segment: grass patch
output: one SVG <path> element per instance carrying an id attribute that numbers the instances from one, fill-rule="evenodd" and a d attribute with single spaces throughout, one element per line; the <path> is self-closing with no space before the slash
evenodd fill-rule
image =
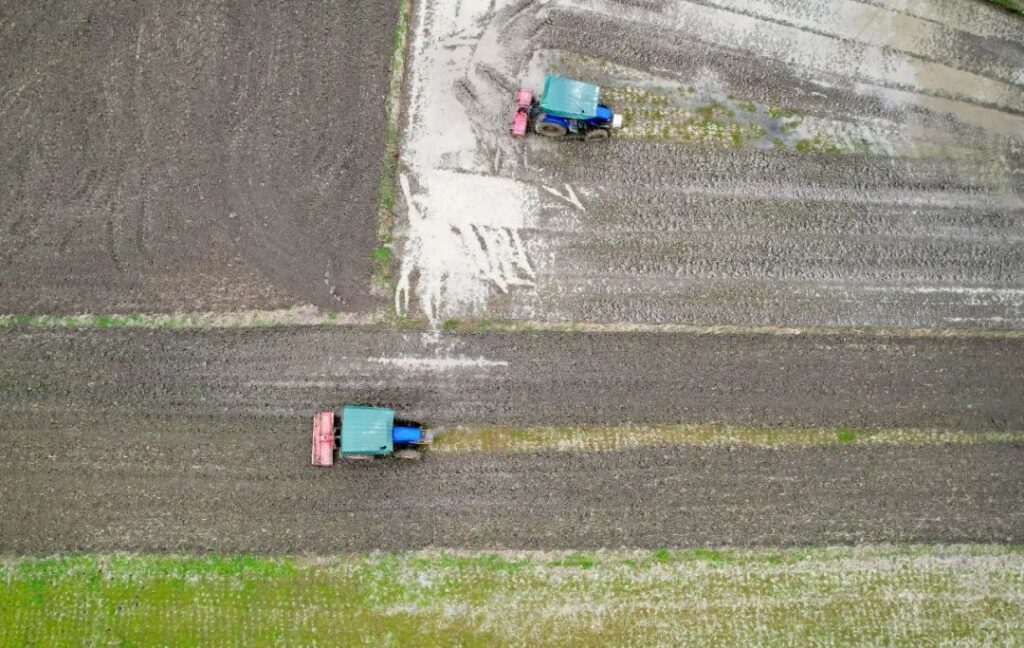
<path id="1" fill-rule="evenodd" d="M 394 41 L 394 49 L 391 64 L 391 74 L 385 110 L 385 136 L 383 160 L 378 195 L 378 239 L 381 245 L 374 250 L 374 262 L 372 280 L 373 287 L 389 288 L 391 284 L 390 261 L 390 252 L 386 263 L 378 262 L 378 251 L 384 249 L 391 243 L 394 224 L 393 208 L 394 208 L 400 140 L 399 120 L 405 71 L 405 62 L 408 43 L 412 9 L 410 0 L 401 0 Z"/>
<path id="2" fill-rule="evenodd" d="M 164 314 L 160 313 L 50 315 L 27 316 L 23 315 L 0 315 L 0 330 L 7 328 L 50 328 L 95 329 L 144 328 L 157 329 L 206 328 L 226 328 L 336 324 L 358 325 L 371 324 L 385 321 L 383 314 L 359 315 L 348 313 L 343 317 L 335 311 L 323 312 L 311 305 L 295 308 L 264 311 L 225 312 L 203 312 L 184 314 Z"/>
<path id="3" fill-rule="evenodd" d="M 896 645 L 1017 645 L 1024 641 L 1024 549 L 1011 546 L 916 546 L 752 550 L 722 549 L 556 552 L 419 552 L 322 558 L 229 556 L 190 557 L 135 555 L 12 558 L 0 562 L 0 645 L 634 645 L 640 636 L 647 645 L 792 645 L 825 644 Z"/>
<path id="4" fill-rule="evenodd" d="M 1024 431 L 1006 432 L 976 432 L 918 429 L 873 429 L 855 430 L 843 427 L 835 428 L 743 428 L 709 424 L 693 425 L 610 427 L 547 427 L 525 428 L 483 427 L 456 427 L 445 430 L 436 437 L 432 452 L 524 452 L 547 451 L 615 451 L 629 448 L 677 445 L 700 446 L 724 446 L 747 445 L 761 447 L 796 446 L 820 446 L 862 444 L 960 444 L 1024 442 Z"/>
<path id="5" fill-rule="evenodd" d="M 373 253 L 373 279 L 375 283 L 379 285 L 390 286 L 391 274 L 391 248 L 384 245 L 374 248 Z"/>
<path id="6" fill-rule="evenodd" d="M 841 148 L 837 144 L 820 133 L 813 138 L 809 139 L 801 139 L 796 142 L 795 147 L 797 151 L 807 153 L 812 152 L 835 153 L 841 152 Z"/>
<path id="7" fill-rule="evenodd" d="M 836 430 L 837 440 L 841 443 L 853 443 L 858 438 L 855 431 L 841 427 Z"/>
<path id="8" fill-rule="evenodd" d="M 1019 0 L 988 0 L 993 4 L 1015 13 L 1024 15 L 1024 4 Z"/>
<path id="9" fill-rule="evenodd" d="M 442 325 L 442 330 L 449 332 L 454 332 L 460 330 L 460 323 L 458 319 L 453 318 L 449 318 L 444 321 Z"/>

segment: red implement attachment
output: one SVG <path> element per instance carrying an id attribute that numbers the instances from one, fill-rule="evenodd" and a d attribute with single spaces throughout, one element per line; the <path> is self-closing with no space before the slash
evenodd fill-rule
<path id="1" fill-rule="evenodd" d="M 512 136 L 521 137 L 525 135 L 527 129 L 529 117 L 529 112 L 532 104 L 533 96 L 532 90 L 528 88 L 521 88 L 518 93 L 517 98 L 517 109 L 511 126 Z"/>
<path id="2" fill-rule="evenodd" d="M 312 440 L 312 465 L 317 466 L 333 466 L 335 441 L 334 428 L 334 412 L 319 412 L 313 417 Z"/>

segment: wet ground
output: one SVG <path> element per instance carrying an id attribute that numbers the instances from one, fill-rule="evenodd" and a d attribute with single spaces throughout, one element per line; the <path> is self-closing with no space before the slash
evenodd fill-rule
<path id="1" fill-rule="evenodd" d="M 29 3 L 4 0 L 0 7 L 0 313 L 48 313 L 270 309 L 310 303 L 333 310 L 358 310 L 375 305 L 369 293 L 384 126 L 384 112 L 398 3 L 376 0 L 319 5 L 312 3 L 215 3 L 190 1 L 124 4 L 89 0 Z"/>
<path id="2" fill-rule="evenodd" d="M 960 2 L 557 0 L 549 1 L 422 3 L 414 21 L 397 229 L 395 307 L 411 315 L 593 322 L 1015 328 L 1024 325 L 1024 33 L 1018 19 L 982 3 Z M 641 449 L 615 453 L 434 456 L 420 464 L 379 463 L 318 471 L 308 466 L 309 414 L 353 401 L 387 405 L 428 424 L 589 425 L 692 423 L 1011 430 L 1024 429 L 1024 347 L 1014 338 L 860 335 L 729 335 L 521 332 L 448 334 L 335 327 L 80 330 L 18 326 L 0 331 L 0 552 L 136 549 L 324 552 L 432 546 L 564 547 L 975 541 L 1022 542 L 1024 532 L 1020 445 Z M 159 3 L 125 7 L 83 2 L 3 5 L 0 113 L 0 312 L 37 313 L 271 309 L 312 302 L 328 310 L 359 311 L 376 306 L 369 292 L 387 72 L 396 7 L 379 1 L 316 9 L 306 5 Z M 509 139 L 505 130 L 514 89 L 541 83 L 546 70 L 592 79 L 629 118 L 622 134 L 602 146 Z"/>
<path id="3" fill-rule="evenodd" d="M 478 315 L 555 321 L 920 327 L 1021 327 L 1024 316 L 1024 20 L 984 2 L 757 1 L 463 2 L 458 11 L 420 11 L 412 68 L 411 101 L 415 105 L 405 142 L 407 228 L 397 305 L 438 318 Z M 545 72 L 555 72 L 601 84 L 607 101 L 626 116 L 627 128 L 603 145 L 548 141 L 534 135 L 515 143 L 506 131 L 517 87 L 541 88 Z"/>
<path id="4" fill-rule="evenodd" d="M 746 425 L 907 427 L 976 430 L 1024 430 L 1024 401 L 1020 379 L 1024 374 L 1024 339 L 913 338 L 859 335 L 719 335 L 604 333 L 501 333 L 446 335 L 437 340 L 421 332 L 323 327 L 286 327 L 273 329 L 68 331 L 64 330 L 0 331 L 0 379 L 6 418 L 60 412 L 164 416 L 291 417 L 280 433 L 306 435 L 306 424 L 312 412 L 352 401 L 395 406 L 403 415 L 428 424 L 569 425 L 668 424 L 715 422 Z"/>
<path id="5" fill-rule="evenodd" d="M 1024 428 L 1020 378 L 1024 371 L 1020 340 L 818 336 L 536 333 L 466 334 L 425 341 L 419 332 L 291 327 L 259 330 L 8 330 L 0 333 L 4 452 L 0 458 L 0 553 L 119 549 L 325 552 L 434 546 L 559 548 L 876 542 L 1019 541 L 1024 539 L 1024 449 L 1018 444 L 795 448 L 648 448 L 605 453 L 451 454 L 429 456 L 421 463 L 376 462 L 317 470 L 308 465 L 310 413 L 352 401 L 395 405 L 402 415 L 439 427 L 452 422 L 559 425 L 702 422 L 765 425 L 931 426 L 972 430 Z"/>
<path id="6" fill-rule="evenodd" d="M 611 453 L 543 453 L 504 455 L 431 455 L 418 463 L 400 461 L 348 462 L 324 470 L 308 466 L 308 430 L 293 419 L 242 418 L 232 421 L 186 418 L 92 416 L 50 411 L 33 419 L 15 417 L 0 464 L 0 552 L 32 553 L 127 550 L 320 553 L 438 547 L 525 548 L 669 547 L 916 542 L 1024 542 L 1024 447 L 1018 444 L 925 446 L 839 446 L 812 448 L 688 447 L 634 449 Z"/>

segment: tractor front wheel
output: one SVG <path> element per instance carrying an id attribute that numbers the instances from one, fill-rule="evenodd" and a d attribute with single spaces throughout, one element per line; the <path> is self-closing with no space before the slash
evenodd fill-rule
<path id="1" fill-rule="evenodd" d="M 605 128 L 595 128 L 597 129 L 589 130 L 585 135 L 585 140 L 589 142 L 592 141 L 602 141 L 607 140 L 610 136 L 610 131 Z"/>
<path id="2" fill-rule="evenodd" d="M 557 123 L 545 121 L 543 114 L 538 119 L 535 126 L 535 132 L 540 135 L 553 138 L 559 138 L 564 137 L 567 133 L 567 128 L 563 125 Z"/>

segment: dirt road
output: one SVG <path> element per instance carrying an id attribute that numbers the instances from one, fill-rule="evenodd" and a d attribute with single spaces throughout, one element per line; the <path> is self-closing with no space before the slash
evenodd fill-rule
<path id="1" fill-rule="evenodd" d="M 188 0 L 125 4 L 87 0 L 30 3 L 2 0 L 0 10 L 0 313 L 45 313 L 268 309 L 311 303 L 334 310 L 356 310 L 373 305 L 369 292 L 384 128 L 384 113 L 398 2 L 376 0 L 338 3 L 216 3 Z"/>
<path id="2" fill-rule="evenodd" d="M 436 455 L 419 465 L 374 464 L 319 472 L 308 466 L 308 415 L 350 400 L 388 403 L 427 423 L 592 424 L 710 421 L 757 424 L 932 426 L 971 429 L 1021 429 L 1024 425 L 1022 341 L 990 339 L 920 339 L 862 336 L 798 336 L 540 333 L 465 334 L 432 341 L 419 332 L 294 327 L 280 329 L 63 331 L 13 328 L 0 333 L 3 453 L 0 457 L 0 552 L 132 549 L 322 552 L 437 546 L 509 547 L 684 546 L 714 544 L 939 541 L 1024 541 L 1024 448 L 1019 445 L 852 447 L 801 449 L 656 448 L 592 454 Z"/>

